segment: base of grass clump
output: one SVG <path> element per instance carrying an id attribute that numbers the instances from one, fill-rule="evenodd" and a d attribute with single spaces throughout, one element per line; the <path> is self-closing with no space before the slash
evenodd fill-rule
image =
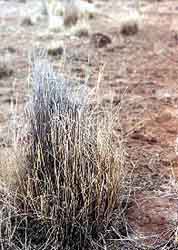
<path id="1" fill-rule="evenodd" d="M 20 153 L 16 166 L 18 174 L 16 184 L 9 192 L 10 200 L 6 207 L 8 212 L 1 222 L 4 236 L 8 231 L 9 246 L 13 244 L 16 248 L 35 249 L 99 249 L 106 240 L 105 237 L 110 229 L 115 211 L 121 209 L 124 175 L 123 167 L 124 161 L 124 153 L 121 141 L 120 147 L 116 147 L 113 134 L 114 118 L 109 111 L 91 107 L 89 100 L 86 86 L 76 91 L 70 81 L 56 75 L 51 66 L 46 61 L 45 57 L 34 62 L 32 66 L 32 78 L 33 94 L 24 114 L 24 122 L 27 126 L 26 136 L 16 142 L 16 147 Z M 19 159 L 24 160 L 19 163 Z"/>

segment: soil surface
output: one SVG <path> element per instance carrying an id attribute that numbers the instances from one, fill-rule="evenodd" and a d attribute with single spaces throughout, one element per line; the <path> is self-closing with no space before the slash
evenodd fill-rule
<path id="1" fill-rule="evenodd" d="M 135 6 L 131 1 L 124 1 L 124 5 L 118 1 L 103 1 L 96 2 L 101 14 L 97 14 L 90 22 L 91 26 L 91 35 L 87 37 L 79 37 L 69 36 L 62 33 L 55 33 L 47 34 L 46 20 L 33 25 L 21 21 L 21 14 L 25 9 L 25 3 L 16 1 L 0 1 L 0 34 L 1 38 L 0 49 L 0 83 L 0 144 L 10 143 L 9 135 L 9 124 L 13 123 L 15 109 L 19 115 L 29 95 L 28 78 L 29 69 L 28 58 L 29 53 L 34 46 L 47 47 L 52 41 L 59 41 L 62 45 L 67 58 L 72 76 L 84 79 L 89 75 L 89 84 L 91 88 L 97 86 L 99 77 L 101 74 L 100 89 L 102 104 L 108 103 L 112 94 L 115 105 L 121 104 L 120 117 L 122 124 L 124 138 L 128 156 L 129 167 L 132 174 L 132 191 L 139 198 L 142 192 L 161 193 L 170 193 L 171 188 L 175 189 L 178 176 L 178 160 L 176 154 L 176 139 L 178 135 L 178 4 L 176 0 L 148 1 L 140 1 L 140 12 L 142 16 L 141 27 L 136 35 L 126 36 L 120 34 L 119 13 L 125 13 L 129 10 L 134 10 Z M 62 71 L 60 60 L 60 56 L 49 56 L 58 72 Z M 97 46 L 96 39 L 102 39 L 101 46 Z M 3 71 L 5 63 L 7 70 L 6 75 Z M 137 221 L 137 215 L 131 219 Z M 117 127 L 116 131 L 121 129 Z"/>

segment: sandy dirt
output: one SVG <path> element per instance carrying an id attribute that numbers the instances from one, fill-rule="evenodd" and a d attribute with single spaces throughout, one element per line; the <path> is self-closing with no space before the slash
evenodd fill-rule
<path id="1" fill-rule="evenodd" d="M 141 3 L 140 9 L 143 16 L 141 28 L 138 33 L 132 36 L 124 36 L 120 34 L 117 21 L 118 13 L 134 7 L 131 3 L 125 4 L 125 9 L 118 1 L 101 1 L 97 3 L 102 13 L 109 13 L 112 18 L 108 18 L 104 15 L 97 15 L 91 22 L 92 34 L 98 32 L 107 35 L 113 42 L 102 48 L 95 48 L 91 36 L 82 38 L 70 37 L 60 33 L 45 37 L 46 25 L 42 23 L 31 26 L 21 25 L 20 11 L 26 7 L 24 3 L 13 1 L 0 1 L 0 55 L 2 62 L 5 62 L 12 71 L 10 75 L 0 77 L 0 144 L 9 142 L 8 135 L 8 126 L 13 117 L 13 108 L 17 109 L 19 114 L 28 98 L 28 86 L 27 82 L 29 68 L 28 61 L 28 53 L 34 46 L 47 47 L 52 40 L 60 41 L 65 47 L 66 55 L 69 60 L 70 71 L 84 80 L 89 71 L 90 77 L 89 86 L 96 87 L 99 72 L 102 72 L 102 79 L 100 83 L 101 99 L 102 104 L 107 103 L 112 95 L 114 100 L 114 105 L 122 104 L 120 114 L 125 142 L 128 154 L 128 162 L 133 162 L 129 165 L 132 172 L 132 181 L 133 191 L 164 191 L 166 185 L 178 178 L 178 163 L 175 151 L 175 142 L 178 135 L 178 5 L 177 1 L 150 1 L 146 0 Z M 60 71 L 60 57 L 50 57 L 56 68 Z"/>

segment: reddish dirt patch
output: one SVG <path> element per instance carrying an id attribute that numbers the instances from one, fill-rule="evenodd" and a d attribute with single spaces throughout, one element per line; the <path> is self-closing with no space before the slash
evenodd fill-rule
<path id="1" fill-rule="evenodd" d="M 157 194 L 153 192 L 148 193 L 137 194 L 135 198 L 135 204 L 128 210 L 128 214 L 129 224 L 130 230 L 134 232 L 134 237 L 143 244 L 151 246 L 165 245 L 172 238 L 173 240 L 177 239 L 175 237 L 176 226 L 178 221 L 178 206 L 177 204 L 178 198 L 177 194 L 172 194 L 166 193 L 168 194 L 163 193 Z M 134 220 L 137 218 L 137 221 Z"/>

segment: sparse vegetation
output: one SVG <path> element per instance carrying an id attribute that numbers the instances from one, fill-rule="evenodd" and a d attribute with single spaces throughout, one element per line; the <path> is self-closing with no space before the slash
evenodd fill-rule
<path id="1" fill-rule="evenodd" d="M 0 65 L 0 250 L 164 250 L 178 250 L 177 227 L 178 223 L 177 188 L 178 170 L 176 141 L 178 130 L 178 93 L 177 89 L 178 69 L 177 55 L 178 51 L 178 9 L 176 1 L 141 0 L 43 0 L 9 1 L 1 0 L 0 5 L 1 60 Z M 35 47 L 46 48 L 46 55 L 37 54 L 28 61 L 28 53 Z"/>
<path id="2" fill-rule="evenodd" d="M 94 6 L 90 3 L 90 4 L 86 2 L 77 0 L 68 0 L 70 1 L 59 2 L 55 1 L 50 3 L 50 2 L 46 4 L 48 11 L 47 10 L 49 22 L 49 29 L 52 30 L 54 29 L 60 31 L 65 29 L 66 28 L 72 28 L 76 26 L 78 26 L 74 29 L 79 30 L 79 27 L 82 27 L 82 33 L 80 34 L 85 34 L 86 36 L 86 29 L 87 31 L 90 29 L 86 28 L 86 22 L 94 16 L 95 10 Z M 87 22 L 87 27 L 89 27 L 89 25 Z"/>

